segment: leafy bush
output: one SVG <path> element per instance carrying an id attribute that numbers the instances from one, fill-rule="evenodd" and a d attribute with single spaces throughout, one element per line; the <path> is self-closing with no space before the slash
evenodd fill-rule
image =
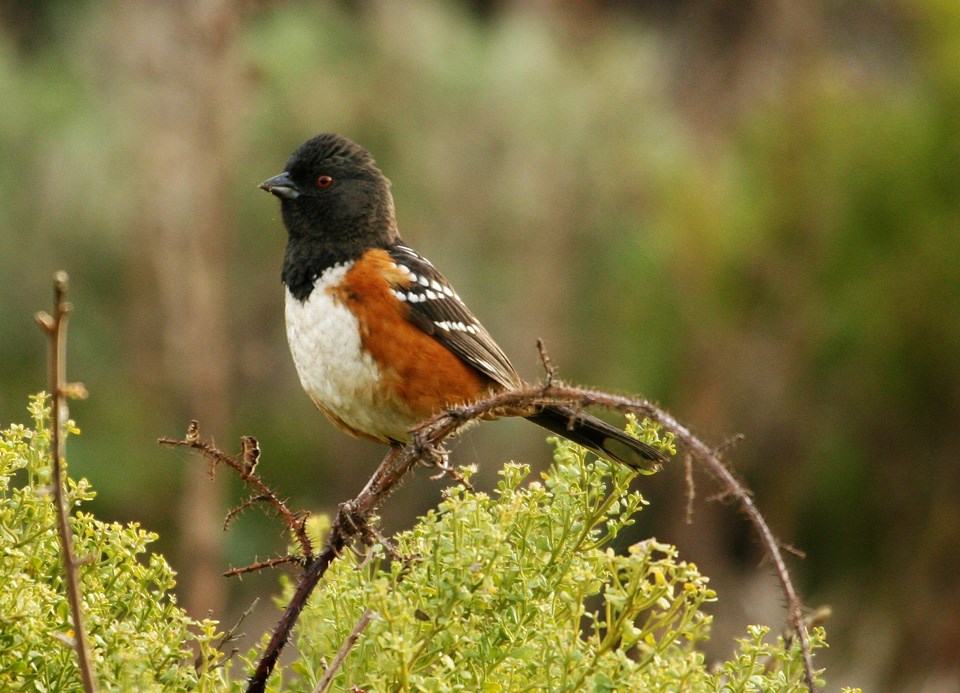
<path id="1" fill-rule="evenodd" d="M 79 510 L 71 517 L 85 621 L 96 677 L 105 690 L 216 690 L 223 674 L 214 666 L 223 660 L 214 646 L 216 622 L 192 620 L 176 603 L 170 592 L 174 585 L 174 572 L 162 556 L 147 553 L 147 546 L 158 537 L 134 524 L 104 523 Z M 43 394 L 32 397 L 28 409 L 35 423 L 32 428 L 14 424 L 0 435 L 0 585 L 0 690 L 65 691 L 81 689 L 72 638 L 74 634 L 66 596 L 51 485 L 49 415 Z M 68 505 L 74 509 L 95 496 L 86 480 L 67 481 Z M 71 421 L 65 428 L 70 433 L 79 433 Z M 202 655 L 195 669 L 196 647 Z"/>
<path id="2" fill-rule="evenodd" d="M 581 448 L 556 440 L 555 464 L 541 480 L 528 482 L 529 468 L 520 464 L 506 464 L 494 495 L 457 486 L 447 489 L 438 508 L 392 539 L 392 551 L 376 543 L 362 559 L 347 551 L 328 572 L 298 623 L 298 660 L 271 680 L 270 691 L 298 691 L 315 685 L 365 612 L 372 616 L 337 671 L 333 689 L 462 691 L 557 690 L 659 690 L 790 691 L 804 689 L 800 650 L 779 640 L 768 642 L 768 628 L 750 627 L 733 660 L 709 669 L 696 645 L 707 637 L 711 618 L 702 609 L 717 598 L 695 566 L 680 559 L 674 546 L 649 539 L 618 554 L 611 543 L 647 502 L 629 486 L 635 474 L 621 466 L 588 459 Z M 163 558 L 146 550 L 156 536 L 135 525 L 106 524 L 77 509 L 73 516 L 85 618 L 97 678 L 107 690 L 243 690 L 243 676 L 231 678 L 218 646 L 217 622 L 192 620 L 173 600 L 174 573 Z M 34 427 L 14 425 L 0 435 L 0 630 L 0 690 L 79 690 L 50 486 L 50 423 L 43 394 L 29 403 Z M 68 481 L 68 499 L 74 509 L 94 495 L 86 481 Z M 630 424 L 653 443 L 658 439 L 653 426 Z M 811 634 L 815 648 L 825 646 L 822 628 Z M 250 667 L 258 654 L 252 651 L 242 661 Z"/>
<path id="3" fill-rule="evenodd" d="M 695 566 L 678 558 L 676 547 L 650 539 L 617 554 L 611 543 L 647 503 L 629 485 L 636 474 L 622 466 L 588 459 L 581 447 L 556 439 L 555 462 L 542 480 L 526 483 L 530 470 L 522 464 L 506 464 L 494 496 L 452 486 L 437 509 L 426 514 L 414 528 L 393 537 L 394 558 L 379 544 L 361 558 L 348 552 L 329 571 L 301 617 L 298 632 L 299 659 L 292 667 L 305 688 L 315 686 L 333 657 L 368 610 L 373 616 L 342 663 L 334 683 L 339 689 L 460 691 L 567 690 L 804 690 L 803 664 L 799 649 L 766 640 L 768 628 L 752 627 L 734 659 L 711 672 L 696 645 L 707 637 L 711 618 L 701 608 L 717 598 Z M 648 441 L 657 434 L 645 421 L 643 430 L 631 423 Z M 812 635 L 815 648 L 825 645 L 822 629 Z"/>

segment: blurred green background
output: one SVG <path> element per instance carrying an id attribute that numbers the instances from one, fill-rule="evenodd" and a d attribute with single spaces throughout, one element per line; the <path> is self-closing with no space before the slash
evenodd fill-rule
<path id="1" fill-rule="evenodd" d="M 24 421 L 27 395 L 46 387 L 44 343 L 31 315 L 50 306 L 51 273 L 62 267 L 73 277 L 69 375 L 86 383 L 92 398 L 71 408 L 84 434 L 70 443 L 70 468 L 100 491 L 93 509 L 102 519 L 135 520 L 161 532 L 159 547 L 181 573 L 181 599 L 197 614 L 210 609 L 230 623 L 255 597 L 275 592 L 277 573 L 227 581 L 218 572 L 278 552 L 286 540 L 277 521 L 248 512 L 224 535 L 222 515 L 241 492 L 223 473 L 210 485 L 202 462 L 154 443 L 158 436 L 180 436 L 192 417 L 225 448 L 237 449 L 240 434 L 256 435 L 265 453 L 259 469 L 296 506 L 327 513 L 356 492 L 384 452 L 378 446 L 348 439 L 320 418 L 300 389 L 285 345 L 279 268 L 284 242 L 276 201 L 257 189 L 301 141 L 321 131 L 341 132 L 368 146 L 394 184 L 401 234 L 438 264 L 528 378 L 539 377 L 535 338 L 541 337 L 564 379 L 656 399 L 710 442 L 746 435 L 728 455 L 779 536 L 807 554 L 791 562 L 808 606 L 831 605 L 830 650 L 819 656 L 831 683 L 888 691 L 956 691 L 960 685 L 960 24 L 958 2 L 701 0 L 600 1 L 334 2 L 1 0 L 0 10 L 0 422 Z M 655 534 L 698 563 L 720 592 L 712 652 L 727 657 L 746 622 L 782 623 L 781 597 L 750 531 L 734 508 L 707 500 L 717 489 L 700 473 L 692 526 L 686 524 L 682 463 L 657 476 L 636 482 L 653 504 L 632 539 Z M 494 485 L 499 464 L 513 458 L 544 468 L 550 455 L 539 430 L 520 421 L 477 426 L 456 443 L 454 462 L 481 464 L 480 486 Z M 440 486 L 421 471 L 383 509 L 388 529 L 437 504 Z M 245 630 L 255 635 L 276 617 L 264 601 Z"/>

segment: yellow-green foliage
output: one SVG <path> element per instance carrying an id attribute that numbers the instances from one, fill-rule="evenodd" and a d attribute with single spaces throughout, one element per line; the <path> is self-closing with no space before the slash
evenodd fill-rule
<path id="1" fill-rule="evenodd" d="M 694 565 L 678 558 L 676 547 L 650 539 L 617 554 L 610 543 L 647 503 L 629 485 L 635 474 L 621 466 L 587 459 L 582 448 L 557 440 L 554 466 L 540 481 L 526 482 L 530 471 L 525 465 L 507 464 L 494 495 L 469 491 L 460 486 L 448 489 L 440 506 L 392 541 L 403 560 L 391 560 L 379 545 L 364 559 L 347 553 L 333 566 L 302 616 L 298 632 L 299 661 L 292 668 L 302 681 L 275 683 L 275 690 L 312 687 L 367 609 L 375 614 L 339 670 L 335 685 L 341 689 L 458 691 L 575 690 L 803 690 L 803 666 L 798 650 L 764 640 L 768 629 L 752 628 L 735 658 L 712 673 L 696 645 L 707 637 L 711 618 L 701 609 L 717 597 Z M 644 421 L 643 437 L 655 443 L 656 431 Z M 815 647 L 824 644 L 819 630 L 813 636 Z"/>
<path id="2" fill-rule="evenodd" d="M 298 660 L 273 677 L 269 691 L 310 691 L 367 609 L 374 615 L 337 672 L 333 689 L 448 691 L 587 690 L 795 691 L 803 688 L 802 658 L 796 647 L 767 641 L 768 628 L 751 626 L 733 660 L 710 668 L 696 646 L 708 636 L 710 618 L 702 608 L 717 598 L 695 566 L 679 558 L 673 546 L 650 539 L 617 553 L 611 543 L 647 503 L 630 486 L 635 474 L 621 466 L 587 458 L 582 449 L 558 440 L 553 468 L 538 481 L 528 482 L 529 468 L 520 464 L 505 465 L 497 491 L 491 495 L 456 486 L 448 489 L 439 507 L 392 541 L 402 560 L 391 559 L 378 544 L 363 561 L 349 551 L 334 563 L 304 612 L 297 628 Z M 243 690 L 244 675 L 230 675 L 216 646 L 217 622 L 193 620 L 177 607 L 171 595 L 175 574 L 160 555 L 146 553 L 156 536 L 134 525 L 105 524 L 76 508 L 94 495 L 86 480 L 68 482 L 86 624 L 96 676 L 103 689 L 128 691 Z M 0 439 L 0 690 L 67 691 L 80 689 L 64 587 L 50 483 L 49 417 L 42 394 L 30 401 L 34 427 L 11 426 Z M 630 422 L 633 432 L 672 451 L 670 436 L 660 439 L 654 426 Z M 811 636 L 815 647 L 824 646 L 822 629 Z M 255 650 L 242 663 L 252 667 Z"/>
<path id="3" fill-rule="evenodd" d="M 96 676 L 104 690 L 144 691 L 197 689 L 216 690 L 221 672 L 210 669 L 220 658 L 212 644 L 216 635 L 214 622 L 193 620 L 177 607 L 170 592 L 174 584 L 174 573 L 162 556 L 147 553 L 147 545 L 157 537 L 134 524 L 103 523 L 76 509 L 95 494 L 84 479 L 68 482 L 67 496 L 71 510 L 85 622 Z M 72 639 L 74 635 L 66 597 L 51 484 L 49 417 L 43 394 L 32 398 L 29 407 L 34 426 L 13 425 L 0 436 L 0 668 L 0 690 L 51 691 L 80 690 L 80 681 Z M 204 655 L 200 672 L 194 668 L 195 645 Z M 67 423 L 68 432 L 78 433 L 72 422 Z"/>

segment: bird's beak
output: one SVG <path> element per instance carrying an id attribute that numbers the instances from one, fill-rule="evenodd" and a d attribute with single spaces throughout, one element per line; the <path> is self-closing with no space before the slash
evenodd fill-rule
<path id="1" fill-rule="evenodd" d="M 300 196 L 300 191 L 286 171 L 259 184 L 259 188 L 271 193 L 280 198 L 291 200 L 295 199 Z"/>

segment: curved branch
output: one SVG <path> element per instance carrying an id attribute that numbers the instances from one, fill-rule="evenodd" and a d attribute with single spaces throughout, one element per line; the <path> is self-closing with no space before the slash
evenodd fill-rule
<path id="1" fill-rule="evenodd" d="M 412 441 L 405 446 L 392 448 L 358 496 L 340 507 L 325 548 L 303 572 L 294 595 L 277 625 L 256 669 L 249 681 L 248 692 L 255 693 L 265 690 L 267 681 L 311 592 L 341 551 L 364 530 L 371 515 L 408 471 L 418 462 L 436 459 L 444 440 L 471 421 L 500 416 L 524 416 L 542 406 L 559 405 L 578 407 L 597 406 L 647 417 L 663 425 L 694 458 L 699 459 L 720 483 L 726 493 L 736 498 L 769 555 L 785 596 L 791 624 L 803 650 L 806 684 L 814 692 L 814 673 L 809 637 L 802 613 L 801 603 L 792 582 L 778 542 L 747 490 L 721 460 L 717 453 L 661 408 L 645 400 L 609 394 L 605 392 L 556 384 L 552 379 L 546 384 L 500 393 L 468 405 L 452 408 L 429 419 L 414 429 Z"/>

